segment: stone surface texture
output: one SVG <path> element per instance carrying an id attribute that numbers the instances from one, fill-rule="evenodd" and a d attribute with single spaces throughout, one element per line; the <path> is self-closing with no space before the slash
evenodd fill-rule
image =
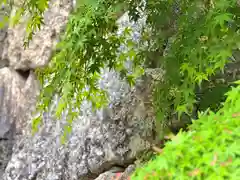
<path id="1" fill-rule="evenodd" d="M 4 48 L 6 45 L 7 38 L 8 24 L 3 22 L 5 18 L 10 12 L 11 11 L 7 8 L 3 6 L 2 6 L 0 10 L 0 21 L 3 26 L 3 27 L 0 28 L 0 57 L 2 57 L 3 52 Z M 0 58 L 0 68 L 1 68 L 5 67 L 9 65 L 9 61 L 6 59 L 4 59 Z"/>
<path id="2" fill-rule="evenodd" d="M 31 71 L 29 77 L 25 79 L 12 69 L 6 67 L 0 69 L 0 80 L 1 78 L 0 85 L 0 175 L 2 174 L 1 172 L 6 165 L 7 161 L 6 159 L 9 159 L 12 152 L 12 148 L 14 141 L 19 135 L 23 135 L 26 131 L 25 127 L 27 127 L 27 123 L 26 119 L 30 119 L 31 115 L 30 111 L 32 111 L 35 104 L 36 95 L 38 92 L 38 84 L 35 78 L 35 76 Z"/>
<path id="3" fill-rule="evenodd" d="M 23 44 L 24 43 L 23 39 L 25 35 L 26 29 L 25 31 L 26 22 L 21 23 L 12 28 L 8 28 L 7 35 L 8 33 L 7 42 L 5 48 L 4 47 L 2 58 L 8 60 L 11 67 L 15 69 L 20 69 L 25 70 L 30 69 L 34 69 L 38 67 L 42 67 L 47 65 L 51 56 L 52 50 L 56 44 L 57 38 L 62 30 L 68 19 L 68 15 L 72 8 L 72 2 L 69 0 L 56 0 L 50 2 L 49 10 L 45 13 L 44 20 L 45 25 L 41 29 L 41 30 L 36 33 L 32 41 L 27 49 L 24 49 Z M 15 9 L 13 9 L 11 14 L 14 15 Z"/>

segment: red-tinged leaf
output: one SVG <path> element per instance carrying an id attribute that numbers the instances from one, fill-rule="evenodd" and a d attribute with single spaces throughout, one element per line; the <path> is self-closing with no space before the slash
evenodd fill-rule
<path id="1" fill-rule="evenodd" d="M 234 117 L 240 117 L 240 112 L 232 114 L 232 117 L 236 118 Z"/>
<path id="2" fill-rule="evenodd" d="M 198 136 L 194 136 L 193 139 L 197 141 L 202 141 L 202 137 Z"/>
<path id="3" fill-rule="evenodd" d="M 222 162 L 220 165 L 224 167 L 230 165 L 232 162 L 232 158 L 229 158 L 226 162 Z"/>
<path id="4" fill-rule="evenodd" d="M 144 180 L 148 180 L 150 176 L 149 172 L 144 178 Z"/>
<path id="5" fill-rule="evenodd" d="M 225 128 L 224 131 L 229 134 L 232 134 L 232 131 L 228 130 L 230 129 Z"/>
<path id="6" fill-rule="evenodd" d="M 198 169 L 196 169 L 192 171 L 189 173 L 189 176 L 193 177 L 198 175 L 202 172 Z"/>
<path id="7" fill-rule="evenodd" d="M 213 161 L 211 162 L 211 166 L 214 166 L 216 164 L 217 160 L 217 154 L 215 154 L 213 158 Z"/>
<path id="8" fill-rule="evenodd" d="M 172 177 L 173 175 L 170 173 L 168 173 L 168 177 Z"/>
<path id="9" fill-rule="evenodd" d="M 153 173 L 152 171 L 152 176 L 156 177 L 157 175 L 158 174 L 154 171 Z"/>

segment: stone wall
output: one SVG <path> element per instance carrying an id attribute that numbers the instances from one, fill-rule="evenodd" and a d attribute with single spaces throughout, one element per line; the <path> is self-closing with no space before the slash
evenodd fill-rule
<path id="1" fill-rule="evenodd" d="M 41 31 L 37 32 L 30 44 L 29 48 L 23 50 L 24 23 L 20 24 L 13 28 L 5 28 L 0 35 L 0 136 L 0 179 L 7 180 L 79 180 L 100 178 L 105 176 L 97 176 L 106 171 L 111 171 L 119 166 L 122 173 L 127 166 L 133 163 L 138 153 L 151 147 L 147 139 L 153 139 L 153 124 L 154 118 L 151 106 L 147 103 L 151 90 L 149 84 L 151 80 L 151 76 L 147 76 L 147 81 L 143 82 L 140 80 L 136 88 L 130 89 L 127 83 L 120 79 L 118 73 L 104 69 L 102 71 L 102 77 L 99 83 L 103 84 L 111 99 L 111 107 L 102 109 L 93 114 L 88 103 L 83 103 L 82 110 L 73 125 L 72 133 L 65 145 L 60 144 L 60 139 L 66 120 L 64 116 L 59 120 L 55 120 L 51 112 L 45 115 L 43 122 L 43 126 L 35 136 L 31 136 L 31 124 L 32 112 L 35 110 L 36 98 L 39 92 L 39 83 L 34 72 L 35 68 L 46 66 L 50 60 L 52 51 L 56 43 L 60 33 L 64 28 L 73 5 L 71 1 L 65 0 L 54 0 L 45 15 L 45 24 Z M 125 21 L 124 25 L 134 25 L 128 22 L 128 18 L 125 14 L 121 21 Z M 136 37 L 137 29 L 134 36 Z"/>
<path id="2" fill-rule="evenodd" d="M 8 162 L 11 158 L 14 144 L 20 139 L 30 132 L 29 128 L 31 123 L 32 112 L 35 110 L 36 98 L 39 92 L 39 84 L 34 73 L 35 68 L 46 65 L 49 60 L 52 49 L 55 45 L 59 34 L 66 23 L 68 15 L 72 7 L 71 2 L 59 0 L 52 3 L 50 9 L 46 12 L 45 19 L 46 24 L 42 30 L 38 32 L 30 44 L 30 48 L 25 50 L 23 48 L 23 39 L 25 30 L 22 23 L 13 28 L 9 28 L 7 24 L 0 31 L 0 179 L 2 179 L 3 172 Z M 0 13 L 1 23 L 4 16 L 11 14 L 9 8 L 2 6 Z M 12 12 L 15 11 L 13 7 Z"/>

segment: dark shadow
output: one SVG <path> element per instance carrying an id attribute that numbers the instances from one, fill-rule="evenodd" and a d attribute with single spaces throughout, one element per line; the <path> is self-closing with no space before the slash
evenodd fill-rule
<path id="1" fill-rule="evenodd" d="M 17 68 L 16 72 L 23 78 L 25 79 L 23 80 L 27 80 L 30 74 L 30 69 L 26 70 L 22 70 L 20 69 L 18 70 Z"/>

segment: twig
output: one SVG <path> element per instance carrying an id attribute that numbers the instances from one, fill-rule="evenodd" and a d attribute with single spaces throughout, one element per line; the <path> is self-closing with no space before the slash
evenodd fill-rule
<path id="1" fill-rule="evenodd" d="M 164 150 L 154 145 L 152 146 L 152 150 L 158 153 L 162 153 L 163 151 Z"/>

